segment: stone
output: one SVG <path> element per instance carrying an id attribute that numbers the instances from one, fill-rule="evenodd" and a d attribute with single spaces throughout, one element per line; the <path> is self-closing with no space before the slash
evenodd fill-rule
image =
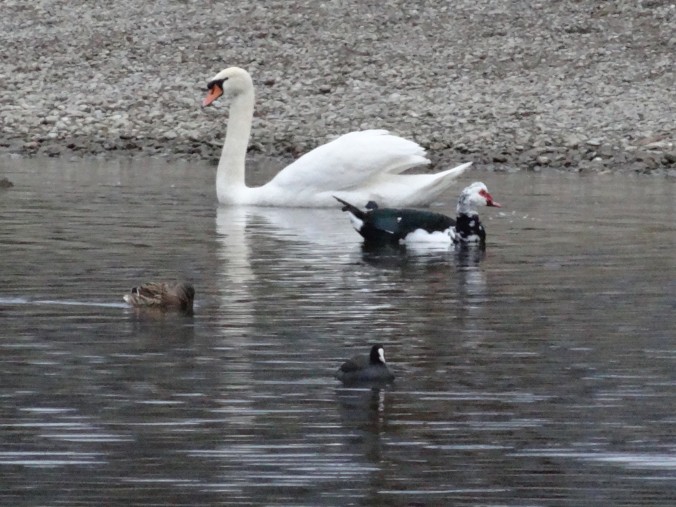
<path id="1" fill-rule="evenodd" d="M 565 147 L 572 148 L 576 148 L 585 141 L 582 136 L 573 134 L 569 134 L 563 137 L 563 143 Z"/>
<path id="2" fill-rule="evenodd" d="M 664 162 L 667 164 L 672 164 L 676 163 L 676 152 L 665 152 L 663 155 Z"/>

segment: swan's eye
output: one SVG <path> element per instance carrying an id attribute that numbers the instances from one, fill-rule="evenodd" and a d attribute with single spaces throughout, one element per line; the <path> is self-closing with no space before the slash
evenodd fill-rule
<path id="1" fill-rule="evenodd" d="M 223 79 L 210 81 L 207 85 L 207 89 L 210 90 L 215 86 L 218 85 L 222 90 L 224 81 L 228 79 L 229 78 L 225 78 Z"/>

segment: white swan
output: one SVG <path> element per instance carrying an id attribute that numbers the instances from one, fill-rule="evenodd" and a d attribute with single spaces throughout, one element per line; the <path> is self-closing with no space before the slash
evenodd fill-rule
<path id="1" fill-rule="evenodd" d="M 216 182 L 218 200 L 221 204 L 296 207 L 327 207 L 336 205 L 334 196 L 361 205 L 373 200 L 384 206 L 427 206 L 470 166 L 471 162 L 434 174 L 400 175 L 409 168 L 429 164 L 424 149 L 416 143 L 390 134 L 384 130 L 368 130 L 348 133 L 309 152 L 285 168 L 266 184 L 259 187 L 247 187 L 245 183 L 245 161 L 254 110 L 254 87 L 249 73 L 241 68 L 231 67 L 221 71 L 208 82 L 208 96 L 202 102 L 203 107 L 209 105 L 225 93 L 232 99 L 226 136 L 217 171 Z"/>

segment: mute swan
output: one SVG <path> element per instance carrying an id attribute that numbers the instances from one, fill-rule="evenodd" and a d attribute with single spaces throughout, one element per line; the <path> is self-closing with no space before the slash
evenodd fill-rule
<path id="1" fill-rule="evenodd" d="M 341 365 L 335 376 L 339 380 L 346 384 L 362 382 L 390 382 L 394 380 L 394 376 L 387 366 L 385 359 L 383 346 L 379 344 L 374 344 L 371 349 L 369 356 L 356 356 L 350 359 Z"/>
<path id="2" fill-rule="evenodd" d="M 189 283 L 173 283 L 173 284 L 153 282 L 147 282 L 131 289 L 129 293 L 123 296 L 124 301 L 132 306 L 139 307 L 149 307 L 158 308 L 166 310 L 171 309 L 176 309 L 187 313 L 191 313 L 193 309 L 193 303 L 195 292 L 194 287 Z"/>
<path id="3" fill-rule="evenodd" d="M 481 205 L 501 207 L 488 192 L 486 185 L 481 182 L 475 182 L 465 188 L 461 194 L 457 206 L 457 216 L 455 220 L 445 215 L 428 211 L 409 209 L 379 208 L 371 201 L 367 206 L 366 212 L 337 197 L 335 198 L 344 205 L 342 210 L 348 212 L 350 220 L 366 243 L 389 243 L 400 244 L 423 243 L 451 243 L 463 245 L 478 243 L 481 247 L 485 246 L 486 232 L 480 221 L 476 207 Z"/>
<path id="4" fill-rule="evenodd" d="M 367 130 L 348 133 L 307 153 L 281 171 L 268 183 L 259 187 L 247 187 L 245 183 L 245 160 L 254 111 L 254 87 L 249 73 L 241 68 L 231 67 L 221 71 L 208 82 L 208 94 L 201 104 L 206 107 L 225 94 L 231 98 L 229 118 L 226 136 L 217 170 L 216 183 L 218 200 L 221 204 L 298 207 L 327 207 L 332 205 L 334 195 L 362 204 L 374 199 L 386 206 L 425 206 L 450 186 L 452 182 L 470 166 L 471 162 L 439 173 L 431 174 L 401 175 L 403 171 L 413 167 L 429 164 L 424 149 L 416 143 L 390 134 L 384 130 Z"/>

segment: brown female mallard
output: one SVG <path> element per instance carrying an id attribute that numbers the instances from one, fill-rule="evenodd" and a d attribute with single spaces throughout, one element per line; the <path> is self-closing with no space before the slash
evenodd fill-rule
<path id="1" fill-rule="evenodd" d="M 135 307 L 149 307 L 158 308 L 166 310 L 179 310 L 185 312 L 191 313 L 193 309 L 193 304 L 195 292 L 194 288 L 190 283 L 182 282 L 173 283 L 153 282 L 147 282 L 131 289 L 130 292 L 123 296 L 124 301 Z"/>

